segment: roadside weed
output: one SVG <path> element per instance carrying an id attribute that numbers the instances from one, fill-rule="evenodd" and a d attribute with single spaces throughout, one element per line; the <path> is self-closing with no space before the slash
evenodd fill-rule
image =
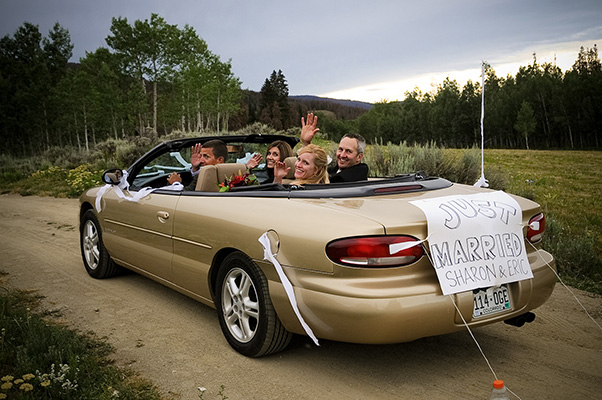
<path id="1" fill-rule="evenodd" d="M 109 359 L 112 349 L 107 343 L 96 339 L 91 333 L 79 333 L 54 323 L 46 316 L 31 311 L 38 305 L 38 299 L 31 294 L 22 291 L 6 289 L 0 286 L 0 376 L 0 399 L 36 400 L 41 399 L 126 399 L 161 400 L 161 396 L 151 383 L 138 378 L 128 370 L 117 368 Z"/>

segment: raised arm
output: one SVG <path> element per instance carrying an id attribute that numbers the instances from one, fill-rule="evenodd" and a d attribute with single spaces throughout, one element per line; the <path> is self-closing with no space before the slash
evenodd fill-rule
<path id="1" fill-rule="evenodd" d="M 279 161 L 275 163 L 274 170 L 274 178 L 273 182 L 276 183 L 282 183 L 283 178 L 286 177 L 287 174 L 291 167 L 287 167 L 285 163 L 280 161 Z"/>
<path id="2" fill-rule="evenodd" d="M 261 161 L 263 157 L 259 153 L 255 153 L 249 160 L 246 164 L 247 169 L 250 170 L 257 167 Z"/>
<path id="3" fill-rule="evenodd" d="M 201 152 L 202 146 L 199 142 L 197 144 L 191 147 L 191 162 L 192 166 L 191 171 L 194 172 L 198 171 L 200 168 L 202 158 L 201 156 Z"/>
<path id="4" fill-rule="evenodd" d="M 320 130 L 317 127 L 318 117 L 311 113 L 307 114 L 307 122 L 302 116 L 302 127 L 301 134 L 300 138 L 303 146 L 310 144 L 313 139 L 314 135 Z"/>

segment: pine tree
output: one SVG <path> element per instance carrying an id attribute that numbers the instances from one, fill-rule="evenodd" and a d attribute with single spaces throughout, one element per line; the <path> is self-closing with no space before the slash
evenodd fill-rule
<path id="1" fill-rule="evenodd" d="M 266 79 L 260 91 L 261 98 L 260 103 L 260 121 L 270 125 L 276 129 L 287 129 L 290 125 L 290 107 L 288 101 L 288 85 L 285 77 L 280 69 L 277 73 L 274 69 L 271 74 L 269 79 Z"/>
<path id="2" fill-rule="evenodd" d="M 514 128 L 522 135 L 524 136 L 525 141 L 526 149 L 529 149 L 529 143 L 528 139 L 530 134 L 534 133 L 536 126 L 536 122 L 534 118 L 534 113 L 532 108 L 527 101 L 523 101 L 520 108 Z"/>

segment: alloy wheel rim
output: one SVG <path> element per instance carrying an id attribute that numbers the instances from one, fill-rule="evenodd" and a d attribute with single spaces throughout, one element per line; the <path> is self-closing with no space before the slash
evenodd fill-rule
<path id="1" fill-rule="evenodd" d="M 239 268 L 235 268 L 229 271 L 224 281 L 222 293 L 222 310 L 225 322 L 230 332 L 239 342 L 246 343 L 252 340 L 258 330 L 259 314 L 259 303 L 255 286 L 250 276 L 243 270 Z"/>
<path id="2" fill-rule="evenodd" d="M 83 251 L 87 264 L 90 269 L 94 270 L 98 267 L 99 263 L 99 252 L 98 243 L 99 239 L 98 235 L 98 231 L 95 225 L 92 221 L 87 221 L 84 227 L 83 246 Z"/>

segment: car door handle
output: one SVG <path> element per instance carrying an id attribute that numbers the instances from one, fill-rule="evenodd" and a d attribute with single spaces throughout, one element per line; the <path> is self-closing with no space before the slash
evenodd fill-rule
<path id="1" fill-rule="evenodd" d="M 169 217 L 170 216 L 168 212 L 164 211 L 158 211 L 157 214 L 157 218 L 158 218 L 160 222 L 165 223 L 166 221 Z"/>

